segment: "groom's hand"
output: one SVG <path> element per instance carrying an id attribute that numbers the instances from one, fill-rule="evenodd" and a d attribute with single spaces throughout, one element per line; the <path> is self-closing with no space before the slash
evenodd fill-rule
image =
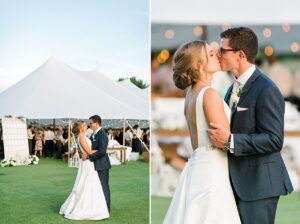
<path id="1" fill-rule="evenodd" d="M 210 123 L 210 128 L 207 130 L 209 135 L 212 142 L 215 147 L 220 148 L 225 151 L 226 151 L 224 147 L 227 142 L 230 135 L 231 135 L 230 131 L 229 131 L 225 128 L 218 124 L 212 123 Z"/>

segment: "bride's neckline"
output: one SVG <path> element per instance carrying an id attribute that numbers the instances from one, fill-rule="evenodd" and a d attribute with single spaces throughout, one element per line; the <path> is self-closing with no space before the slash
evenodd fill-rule
<path id="1" fill-rule="evenodd" d="M 201 88 L 197 94 L 196 92 L 197 95 L 197 99 L 198 97 L 202 91 L 208 88 L 212 88 L 211 87 L 210 85 L 204 85 L 206 86 L 201 86 Z M 193 90 L 191 87 L 190 91 L 192 92 Z"/>

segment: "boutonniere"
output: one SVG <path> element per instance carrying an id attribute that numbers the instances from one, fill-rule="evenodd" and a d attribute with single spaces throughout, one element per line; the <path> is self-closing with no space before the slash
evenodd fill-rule
<path id="1" fill-rule="evenodd" d="M 246 92 L 246 90 L 241 89 L 243 88 L 239 88 L 234 92 L 232 92 L 232 96 L 230 97 L 232 97 L 234 102 L 237 104 L 238 103 L 240 98 L 242 95 L 242 94 Z"/>

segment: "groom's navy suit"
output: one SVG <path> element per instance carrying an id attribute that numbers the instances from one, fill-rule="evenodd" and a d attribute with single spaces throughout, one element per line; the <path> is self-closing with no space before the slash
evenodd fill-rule
<path id="1" fill-rule="evenodd" d="M 96 133 L 96 134 L 91 136 L 92 146 L 92 150 L 96 150 L 98 151 L 93 154 L 89 154 L 89 159 L 94 162 L 95 170 L 97 170 L 99 178 L 100 179 L 103 190 L 105 197 L 108 209 L 110 212 L 110 198 L 109 177 L 109 170 L 111 166 L 109 158 L 107 154 L 108 138 L 106 134 L 102 128 Z"/>
<path id="2" fill-rule="evenodd" d="M 277 203 L 280 195 L 285 195 L 293 191 L 292 185 L 282 158 L 280 152 L 282 148 L 284 135 L 284 116 L 285 104 L 282 96 L 275 84 L 259 70 L 257 68 L 243 87 L 243 92 L 235 109 L 233 110 L 231 120 L 231 130 L 234 140 L 234 147 L 233 152 L 228 152 L 229 167 L 231 183 L 234 191 L 242 223 L 247 224 L 263 224 L 274 223 Z M 232 85 L 227 92 L 224 100 L 229 104 L 231 94 L 233 86 Z"/>

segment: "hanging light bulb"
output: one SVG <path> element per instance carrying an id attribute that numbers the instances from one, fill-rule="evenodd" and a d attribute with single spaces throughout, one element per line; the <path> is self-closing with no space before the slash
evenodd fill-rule
<path id="1" fill-rule="evenodd" d="M 173 39 L 175 34 L 175 33 L 173 29 L 169 29 L 165 31 L 165 37 L 168 39 Z"/>
<path id="2" fill-rule="evenodd" d="M 165 60 L 164 61 L 168 60 L 170 55 L 168 50 L 165 49 L 161 51 L 160 55 L 161 59 Z"/>
<path id="3" fill-rule="evenodd" d="M 270 28 L 264 28 L 263 32 L 263 36 L 266 38 L 270 38 L 272 34 L 272 32 Z"/>
<path id="4" fill-rule="evenodd" d="M 271 56 L 273 53 L 273 48 L 269 45 L 264 48 L 264 52 L 266 56 Z"/>
<path id="5" fill-rule="evenodd" d="M 298 52 L 299 50 L 299 46 L 297 42 L 293 42 L 290 47 L 291 51 L 294 53 Z"/>
<path id="6" fill-rule="evenodd" d="M 289 32 L 290 30 L 290 25 L 288 24 L 283 24 L 282 26 L 282 30 L 285 32 Z"/>
<path id="7" fill-rule="evenodd" d="M 194 35 L 199 37 L 202 36 L 204 31 L 202 27 L 201 26 L 197 26 L 195 27 L 194 27 L 193 31 Z"/>
<path id="8" fill-rule="evenodd" d="M 272 35 L 272 30 L 269 28 L 264 28 L 263 33 L 264 37 L 266 38 L 270 38 Z"/>

